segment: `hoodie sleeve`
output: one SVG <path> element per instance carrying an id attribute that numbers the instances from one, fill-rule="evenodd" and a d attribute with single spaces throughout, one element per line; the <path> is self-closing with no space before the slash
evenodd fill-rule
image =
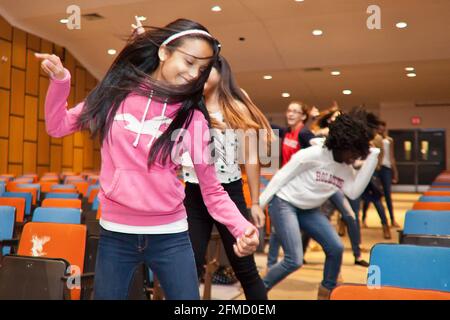
<path id="1" fill-rule="evenodd" d="M 343 191 L 350 199 L 354 200 L 358 198 L 362 193 L 369 183 L 376 168 L 378 160 L 378 156 L 380 152 L 380 149 L 371 147 L 369 154 L 367 158 L 364 162 L 362 166 L 353 176 L 346 180 L 343 187 Z"/>
<path id="2" fill-rule="evenodd" d="M 259 198 L 260 207 L 264 209 L 276 193 L 277 194 L 279 190 L 287 184 L 296 176 L 300 174 L 305 171 L 309 170 L 318 164 L 312 159 L 311 154 L 314 156 L 316 148 L 305 148 L 307 149 L 302 149 L 296 152 L 286 164 L 274 175 L 265 189 L 261 194 Z"/>
<path id="3" fill-rule="evenodd" d="M 217 178 L 214 164 L 211 159 L 211 146 L 209 146 L 210 136 L 209 129 L 204 115 L 200 111 L 195 111 L 194 116 L 188 129 L 189 140 L 186 146 L 191 157 L 198 180 L 204 202 L 211 216 L 217 221 L 225 225 L 235 238 L 240 238 L 248 227 L 252 227 L 256 229 L 249 221 L 244 218 L 235 204 L 226 192 Z M 185 138 L 182 139 L 186 142 Z"/>
<path id="4" fill-rule="evenodd" d="M 50 77 L 50 83 L 45 102 L 45 120 L 47 133 L 51 136 L 57 138 L 72 134 L 73 133 L 80 130 L 80 128 L 76 126 L 77 119 L 83 108 L 84 104 L 83 102 L 68 110 L 67 107 L 67 99 L 70 93 L 71 85 L 71 76 L 69 71 L 65 68 L 65 75 L 64 79 L 60 80 Z"/>

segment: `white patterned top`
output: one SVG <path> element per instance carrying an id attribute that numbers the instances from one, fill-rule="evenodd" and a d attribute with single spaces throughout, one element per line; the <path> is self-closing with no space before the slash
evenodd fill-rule
<path id="1" fill-rule="evenodd" d="M 239 180 L 242 176 L 240 167 L 238 163 L 238 140 L 234 130 L 230 129 L 225 130 L 213 129 L 210 134 L 214 137 L 215 151 L 214 161 L 216 170 L 217 177 L 221 183 L 230 183 Z M 182 155 L 182 164 L 183 178 L 185 182 L 194 183 L 199 183 L 193 166 L 192 160 L 187 152 Z M 223 114 L 219 111 L 210 114 L 210 116 L 223 123 Z"/>

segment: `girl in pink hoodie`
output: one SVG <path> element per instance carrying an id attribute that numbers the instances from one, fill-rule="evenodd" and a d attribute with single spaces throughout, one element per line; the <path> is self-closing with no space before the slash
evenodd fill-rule
<path id="1" fill-rule="evenodd" d="M 212 217 L 226 226 L 237 240 L 234 249 L 237 256 L 245 256 L 254 252 L 258 244 L 257 229 L 243 217 L 216 177 L 215 168 L 208 155 L 210 143 L 209 128 L 209 117 L 202 99 L 203 88 L 212 66 L 218 57 L 220 45 L 201 24 L 185 19 L 179 19 L 162 28 L 154 28 L 139 35 L 134 34 L 115 60 L 103 79 L 83 102 L 68 110 L 66 101 L 70 92 L 70 74 L 56 55 L 36 54 L 42 60 L 41 67 L 49 74 L 51 79 L 45 104 L 45 116 L 47 132 L 54 137 L 62 137 L 83 129 L 89 129 L 93 136 L 100 135 L 102 157 L 99 199 L 102 207 L 101 232 L 97 257 L 94 293 L 94 299 L 126 299 L 134 271 L 140 263 L 145 262 L 158 277 L 167 299 L 199 299 L 197 274 L 191 244 L 189 238 L 186 211 L 183 205 L 184 191 L 182 184 L 178 181 L 176 171 L 181 166 L 174 151 L 188 152 L 193 160 L 204 201 Z"/>

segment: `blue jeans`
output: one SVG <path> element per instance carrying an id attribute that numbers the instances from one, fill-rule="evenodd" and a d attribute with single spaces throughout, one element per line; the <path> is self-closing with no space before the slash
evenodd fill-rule
<path id="1" fill-rule="evenodd" d="M 279 262 L 270 268 L 267 274 L 263 280 L 266 287 L 270 289 L 287 276 L 301 267 L 303 259 L 303 252 L 300 228 L 305 231 L 315 240 L 321 245 L 326 255 L 322 285 L 326 288 L 331 290 L 335 287 L 342 261 L 342 257 L 344 248 L 336 232 L 325 215 L 320 212 L 318 208 L 305 210 L 295 207 L 289 203 L 275 196 L 269 204 L 269 211 L 270 217 L 278 238 L 284 251 L 284 258 Z"/>
<path id="2" fill-rule="evenodd" d="M 188 232 L 169 234 L 141 235 L 112 232 L 101 228 L 97 257 L 94 284 L 94 299 L 109 300 L 127 300 L 130 286 L 136 267 L 143 262 L 155 273 L 168 300 L 199 300 L 198 282 L 194 256 Z"/>
<path id="3" fill-rule="evenodd" d="M 342 218 L 347 226 L 349 236 L 351 243 L 353 254 L 355 258 L 359 258 L 361 255 L 360 247 L 359 246 L 360 242 L 360 238 L 359 223 L 357 223 L 357 215 L 355 212 L 355 217 L 353 217 L 353 213 L 349 211 L 351 209 L 353 212 L 353 208 L 348 208 L 344 205 L 345 197 L 342 191 L 338 191 L 330 197 L 330 200 L 336 208 L 341 214 Z"/>
<path id="4" fill-rule="evenodd" d="M 385 166 L 381 166 L 381 168 L 379 172 L 379 177 L 381 181 L 383 188 L 386 203 L 389 213 L 391 222 L 395 221 L 394 213 L 393 209 L 391 193 L 392 177 L 392 169 Z"/>
<path id="5" fill-rule="evenodd" d="M 268 254 L 267 267 L 269 268 L 276 264 L 278 260 L 280 246 L 275 229 L 274 228 L 272 224 L 271 227 L 271 231 L 269 241 L 269 247 Z"/>

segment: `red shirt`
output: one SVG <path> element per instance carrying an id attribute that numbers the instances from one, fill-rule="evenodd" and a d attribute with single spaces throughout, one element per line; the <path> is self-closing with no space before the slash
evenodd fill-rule
<path id="1" fill-rule="evenodd" d="M 303 127 L 303 125 L 299 125 L 299 127 L 286 133 L 283 139 L 282 150 L 282 166 L 284 166 L 290 159 L 293 154 L 300 150 L 300 146 L 299 139 L 298 140 L 299 133 Z"/>

